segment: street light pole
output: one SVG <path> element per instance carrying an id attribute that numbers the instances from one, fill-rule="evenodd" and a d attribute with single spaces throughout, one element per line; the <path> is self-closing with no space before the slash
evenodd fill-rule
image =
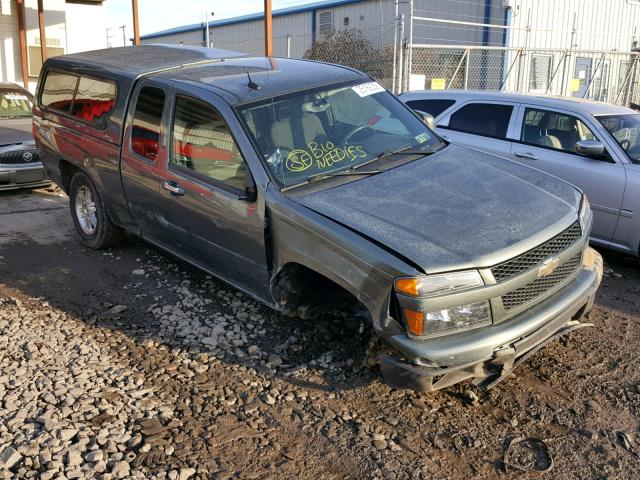
<path id="1" fill-rule="evenodd" d="M 123 42 L 123 46 L 125 46 L 127 45 L 126 38 L 126 33 L 125 28 L 126 30 L 126 25 L 123 25 L 119 27 L 122 31 Z"/>

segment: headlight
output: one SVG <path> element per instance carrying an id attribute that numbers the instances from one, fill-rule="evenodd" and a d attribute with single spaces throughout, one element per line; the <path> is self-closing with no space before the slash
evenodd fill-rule
<path id="1" fill-rule="evenodd" d="M 586 194 L 584 194 L 582 200 L 579 217 L 579 220 L 581 227 L 583 233 L 587 233 L 591 225 L 593 215 L 590 206 L 588 199 Z"/>
<path id="2" fill-rule="evenodd" d="M 417 336 L 436 334 L 450 330 L 467 329 L 473 326 L 478 326 L 491 323 L 491 312 L 488 300 L 474 303 L 456 306 L 445 309 L 423 312 L 408 309 L 404 309 L 404 315 L 407 326 L 410 333 Z"/>
<path id="3" fill-rule="evenodd" d="M 416 277 L 400 278 L 395 281 L 395 288 L 397 292 L 416 297 L 426 297 L 440 295 L 468 289 L 485 285 L 479 273 L 473 269 L 469 271 L 465 271 L 431 275 Z"/>

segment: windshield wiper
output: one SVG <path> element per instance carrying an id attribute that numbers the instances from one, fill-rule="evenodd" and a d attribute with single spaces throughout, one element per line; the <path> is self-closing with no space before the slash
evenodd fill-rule
<path id="1" fill-rule="evenodd" d="M 284 192 L 305 185 L 329 178 L 340 176 L 370 176 L 382 173 L 382 170 L 355 171 L 353 167 L 347 170 L 325 173 L 319 173 L 315 175 L 308 177 L 305 181 L 295 184 L 287 186 L 281 189 L 281 192 Z"/>
<path id="2" fill-rule="evenodd" d="M 432 154 L 436 152 L 445 146 L 445 144 L 441 144 L 440 146 L 434 148 L 421 150 L 422 149 L 412 149 L 411 145 L 406 145 L 398 148 L 390 149 L 384 151 L 375 157 L 365 162 L 363 162 L 351 168 L 351 170 L 356 170 L 366 165 L 394 155 L 402 154 L 407 155 L 428 155 Z"/>

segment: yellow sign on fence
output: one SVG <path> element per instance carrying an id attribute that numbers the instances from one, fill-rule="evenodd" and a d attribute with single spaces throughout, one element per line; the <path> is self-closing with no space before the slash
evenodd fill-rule
<path id="1" fill-rule="evenodd" d="M 446 79 L 442 78 L 432 78 L 431 81 L 431 89 L 434 90 L 444 90 L 446 87 Z"/>
<path id="2" fill-rule="evenodd" d="M 580 90 L 580 82 L 581 82 L 580 78 L 575 78 L 571 79 L 570 87 L 570 91 L 572 92 L 576 92 Z"/>

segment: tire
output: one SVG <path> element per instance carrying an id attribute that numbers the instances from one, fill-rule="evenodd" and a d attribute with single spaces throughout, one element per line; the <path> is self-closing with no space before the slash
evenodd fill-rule
<path id="1" fill-rule="evenodd" d="M 72 177 L 69 188 L 70 210 L 76 230 L 83 244 L 88 247 L 97 250 L 114 246 L 120 242 L 123 236 L 123 230 L 112 222 L 105 208 L 101 198 L 93 183 L 85 173 L 79 172 Z"/>

